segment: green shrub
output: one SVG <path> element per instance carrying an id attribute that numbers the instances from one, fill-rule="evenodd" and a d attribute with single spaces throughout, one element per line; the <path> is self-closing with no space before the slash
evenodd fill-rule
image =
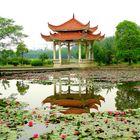
<path id="1" fill-rule="evenodd" d="M 19 65 L 19 61 L 17 60 L 16 62 L 16 60 L 12 62 L 12 65 L 16 66 Z"/>
<path id="2" fill-rule="evenodd" d="M 12 59 L 8 59 L 8 64 L 13 65 L 13 63 Z"/>
<path id="3" fill-rule="evenodd" d="M 0 58 L 0 65 L 6 65 L 7 63 L 7 61 L 1 57 Z"/>
<path id="4" fill-rule="evenodd" d="M 43 66 L 43 62 L 42 61 L 38 59 L 35 59 L 31 61 L 31 65 L 34 66 Z"/>
<path id="5" fill-rule="evenodd" d="M 48 59 L 48 60 L 45 61 L 45 64 L 50 65 L 54 64 L 53 63 L 53 60 Z"/>
<path id="6" fill-rule="evenodd" d="M 25 59 L 21 60 L 20 61 L 21 65 L 22 64 L 28 65 L 32 62 L 28 59 L 23 58 Z"/>
<path id="7" fill-rule="evenodd" d="M 19 65 L 19 59 L 16 57 L 12 58 L 9 58 L 8 60 L 8 64 L 16 66 Z"/>

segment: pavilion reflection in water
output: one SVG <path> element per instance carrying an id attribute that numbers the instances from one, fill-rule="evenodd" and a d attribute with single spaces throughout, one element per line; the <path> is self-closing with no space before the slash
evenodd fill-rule
<path id="1" fill-rule="evenodd" d="M 93 79 L 86 79 L 84 80 L 80 78 L 71 77 L 70 75 L 62 78 L 59 78 L 59 80 L 54 80 L 54 95 L 48 97 L 42 101 L 43 104 L 47 103 L 51 103 L 53 105 L 57 105 L 69 108 L 66 110 L 62 112 L 65 114 L 78 114 L 91 112 L 90 111 L 91 108 L 98 110 L 98 107 L 101 106 L 101 101 L 105 101 L 104 97 L 101 96 L 96 94 L 95 91 L 99 89 L 96 88 L 95 90 L 95 88 L 92 83 L 93 83 Z"/>

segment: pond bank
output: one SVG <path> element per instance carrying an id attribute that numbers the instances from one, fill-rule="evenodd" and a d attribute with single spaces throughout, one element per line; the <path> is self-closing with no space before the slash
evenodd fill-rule
<path id="1" fill-rule="evenodd" d="M 52 67 L 24 67 L 26 68 L 22 67 L 8 68 L 0 68 L 0 76 L 3 75 L 15 74 L 20 73 L 35 73 L 50 72 L 64 71 L 77 70 L 88 70 L 86 69 L 95 71 L 100 70 L 104 70 L 108 71 L 113 70 L 125 70 L 129 71 L 133 70 L 140 71 L 140 67 L 128 66 L 101 66 L 85 67 L 76 67 L 78 66 L 74 67 L 63 66 L 61 67 L 56 67 L 58 68 Z"/>

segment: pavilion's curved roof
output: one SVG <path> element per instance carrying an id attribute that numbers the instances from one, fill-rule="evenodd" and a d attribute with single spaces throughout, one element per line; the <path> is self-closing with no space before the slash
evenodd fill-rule
<path id="1" fill-rule="evenodd" d="M 56 33 L 50 33 L 49 35 L 45 35 L 41 34 L 42 38 L 46 41 L 52 41 L 56 40 L 61 41 L 69 41 L 76 40 L 74 41 L 81 40 L 79 41 L 86 40 L 92 41 L 95 40 L 100 40 L 104 39 L 105 35 L 101 35 L 101 32 L 97 34 L 94 34 L 94 32 L 98 29 L 98 25 L 94 27 L 90 27 L 90 22 L 89 22 L 86 24 L 81 23 L 81 22 L 76 19 L 75 18 L 73 14 L 73 18 L 60 25 L 56 26 L 48 23 L 48 27 L 53 31 Z"/>
<path id="2" fill-rule="evenodd" d="M 93 33 L 94 32 L 98 29 L 98 25 L 94 27 L 90 27 L 89 30 L 89 31 Z"/>
<path id="3" fill-rule="evenodd" d="M 86 24 L 81 23 L 81 22 L 76 19 L 75 19 L 74 15 L 73 18 L 60 25 L 56 26 L 49 23 L 48 22 L 48 27 L 52 30 L 56 32 L 60 32 L 63 31 L 61 32 L 66 31 L 75 31 L 88 30 L 90 27 L 90 22 L 89 22 Z"/>
<path id="4" fill-rule="evenodd" d="M 97 34 L 88 33 L 76 32 L 62 32 L 58 33 L 52 33 L 54 34 L 50 33 L 51 34 L 47 36 L 42 34 L 41 33 L 42 38 L 47 41 L 59 40 L 64 41 L 79 40 L 92 40 L 90 41 L 95 40 L 102 40 L 104 37 L 104 35 L 101 35 L 101 32 Z"/>
<path id="5" fill-rule="evenodd" d="M 105 34 L 101 36 L 97 39 L 99 40 L 103 40 L 105 38 Z"/>

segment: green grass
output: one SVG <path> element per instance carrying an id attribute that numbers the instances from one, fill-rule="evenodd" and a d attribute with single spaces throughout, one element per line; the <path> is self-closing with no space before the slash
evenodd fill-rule
<path id="1" fill-rule="evenodd" d="M 44 66 L 37 66 L 25 65 L 21 65 L 15 66 L 11 65 L 7 65 L 1 66 L 0 64 L 0 69 L 8 69 L 17 68 L 15 69 L 22 68 L 36 68 L 34 67 L 38 68 L 42 68 L 53 67 L 53 65 L 49 65 L 45 64 Z"/>
<path id="2" fill-rule="evenodd" d="M 95 61 L 91 66 L 94 68 L 140 68 L 140 62 L 139 62 L 136 64 L 128 65 L 128 63 L 114 64 L 109 65 L 105 65 L 103 64 L 99 66 Z M 14 65 L 0 65 L 0 69 L 8 69 L 17 68 L 15 69 L 22 68 L 46 68 L 50 67 L 48 68 L 53 67 L 53 64 L 46 64 L 48 63 L 44 64 L 43 66 L 38 66 L 24 65 L 12 66 Z"/>

